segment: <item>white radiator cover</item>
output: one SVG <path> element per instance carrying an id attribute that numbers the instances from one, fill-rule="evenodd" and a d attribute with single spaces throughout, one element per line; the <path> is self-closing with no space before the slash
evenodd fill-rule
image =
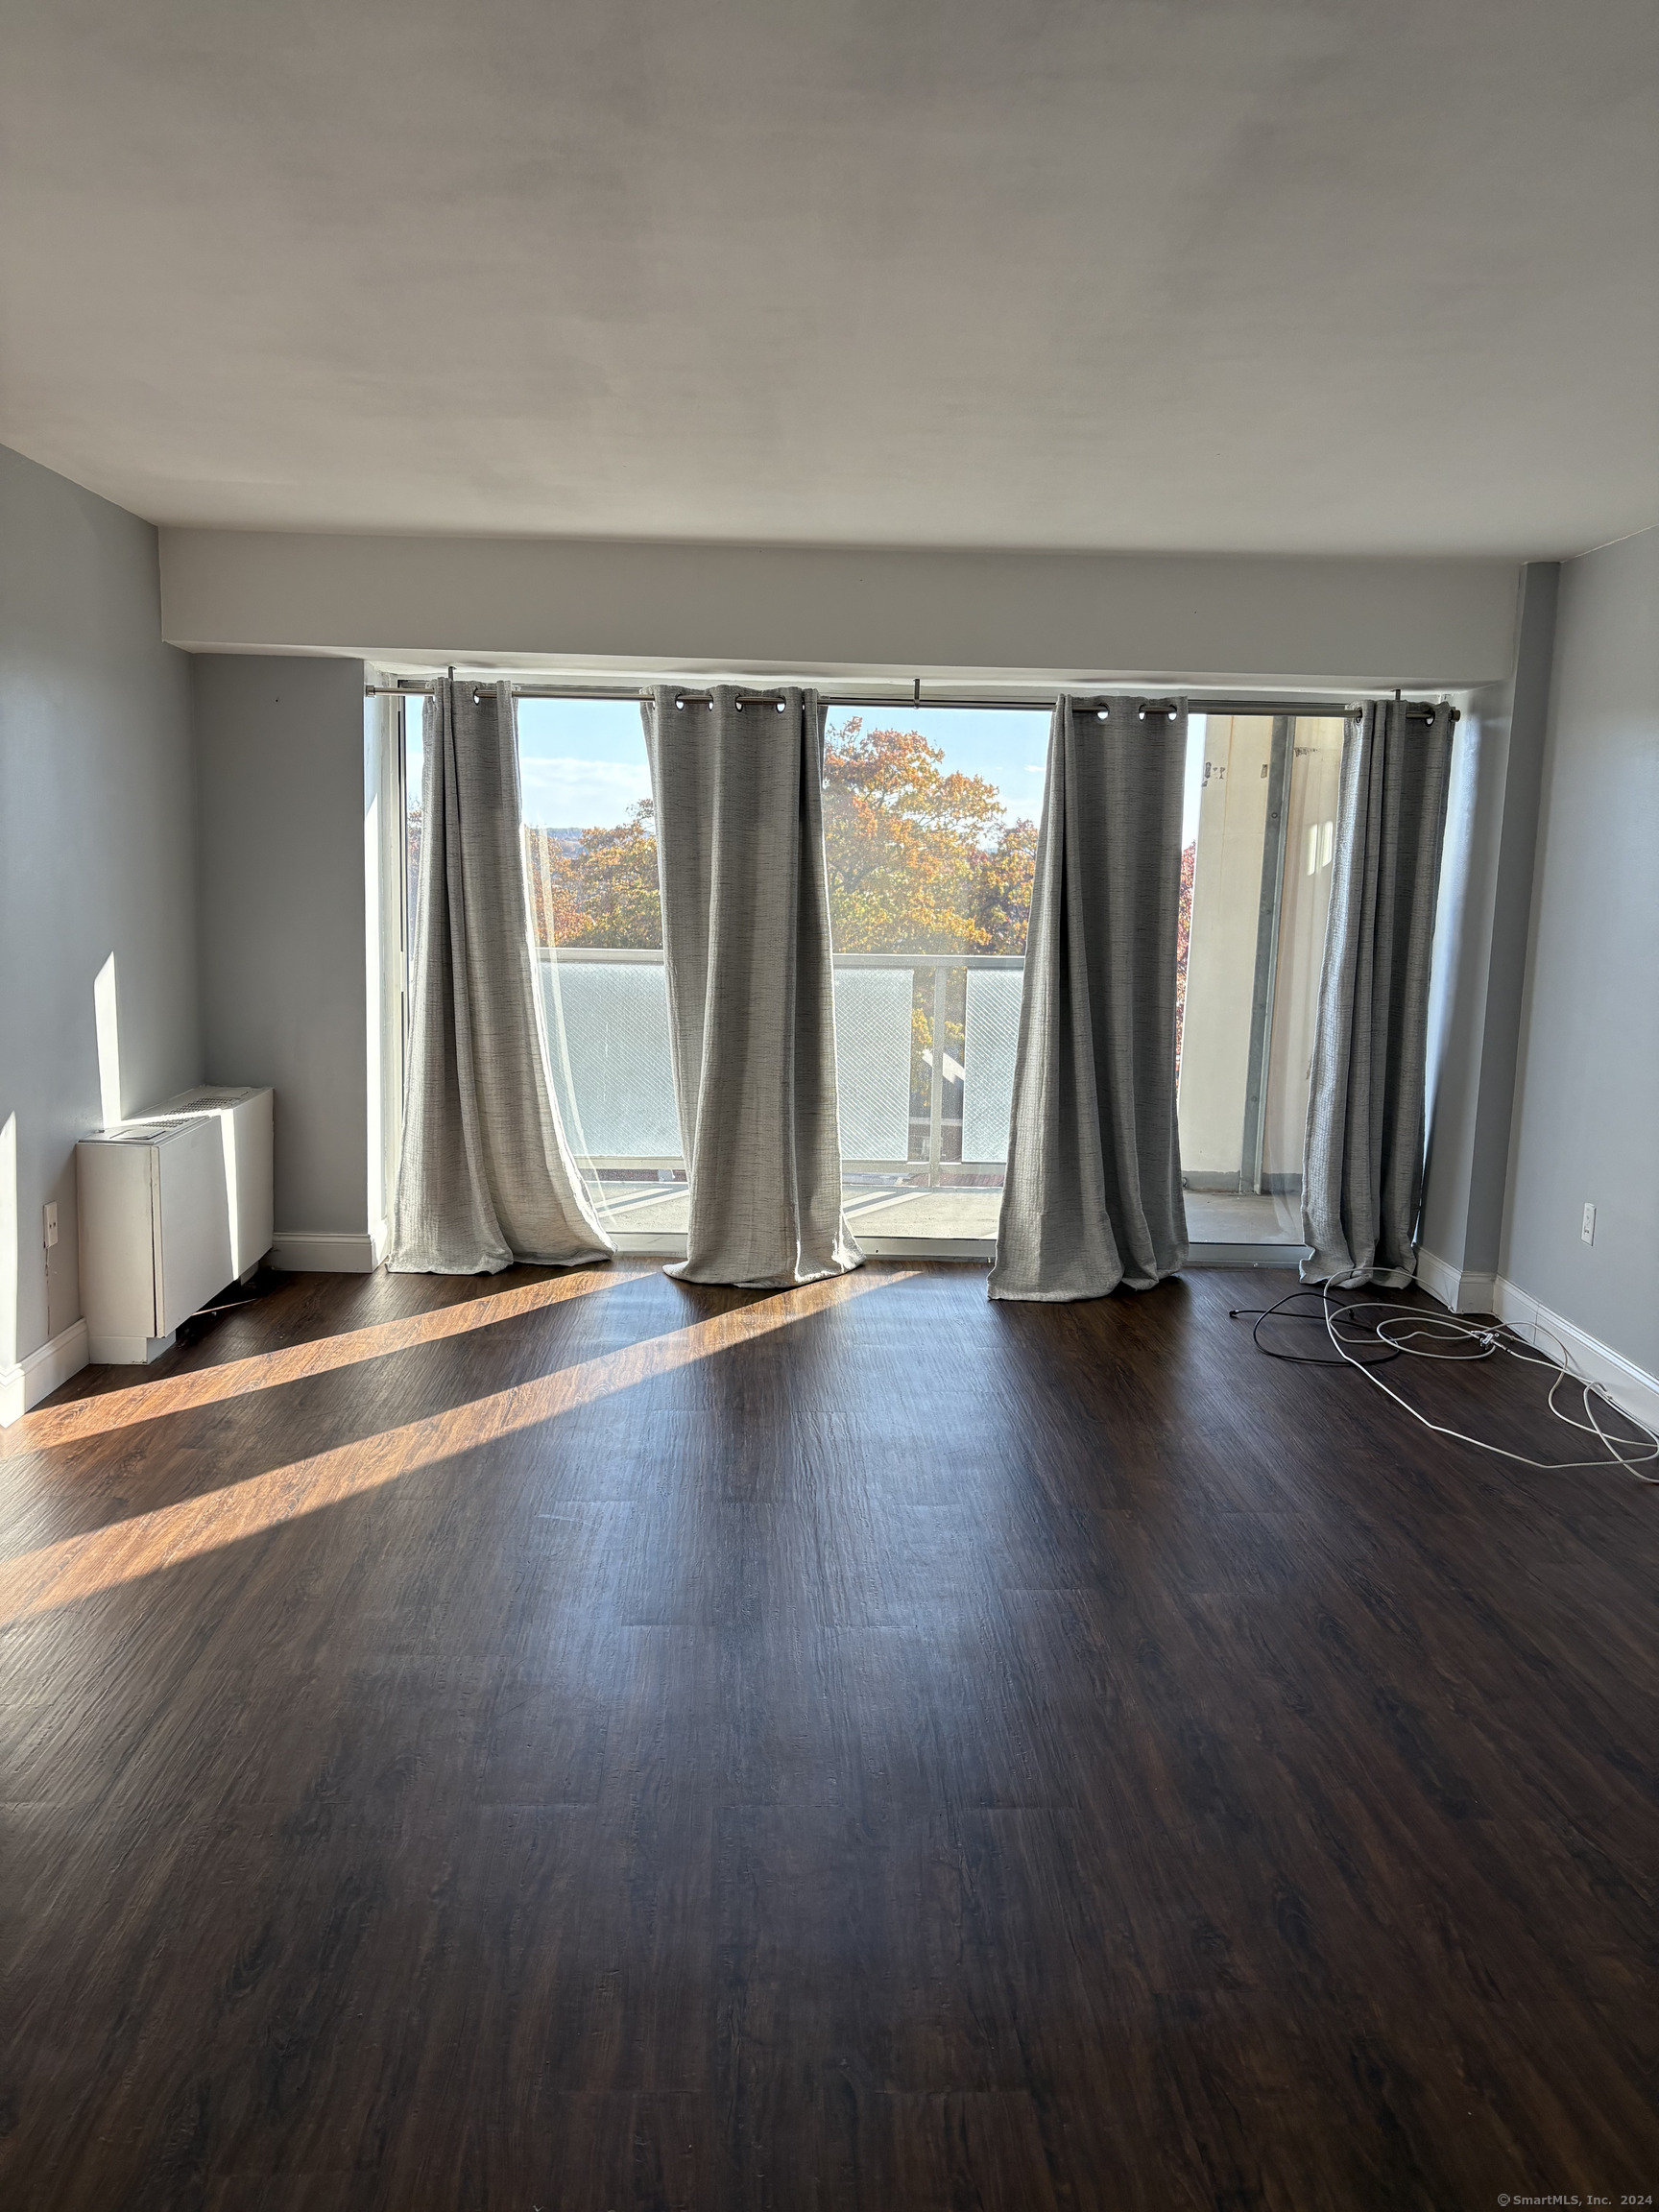
<path id="1" fill-rule="evenodd" d="M 82 1141 L 77 1147 L 82 1301 L 93 1363 L 145 1364 L 170 1347 L 180 1323 L 257 1264 L 273 1243 L 273 1092 L 268 1088 L 229 1089 L 202 1085 Z"/>

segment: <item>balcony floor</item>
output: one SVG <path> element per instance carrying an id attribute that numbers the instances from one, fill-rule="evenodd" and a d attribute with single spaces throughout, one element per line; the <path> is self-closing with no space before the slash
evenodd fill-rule
<path id="1" fill-rule="evenodd" d="M 882 1238 L 975 1239 L 990 1244 L 996 1234 L 1001 1190 L 971 1188 L 907 1189 L 851 1185 L 846 1193 L 846 1213 L 854 1233 Z M 1300 1248 L 1299 1199 L 1294 1195 L 1262 1195 L 1189 1190 L 1185 1195 L 1190 1238 L 1193 1243 L 1275 1244 Z M 683 1239 L 687 1226 L 687 1196 L 685 1185 L 604 1182 L 598 1187 L 607 1224 L 632 1238 L 646 1233 Z"/>

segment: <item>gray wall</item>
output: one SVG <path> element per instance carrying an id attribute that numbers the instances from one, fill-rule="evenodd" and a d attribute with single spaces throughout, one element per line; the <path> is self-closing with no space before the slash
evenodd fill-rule
<path id="1" fill-rule="evenodd" d="M 1347 686 L 1458 687 L 1503 679 L 1508 670 L 1517 566 L 1511 560 L 1020 553 L 334 535 L 170 528 L 162 532 L 163 628 L 170 640 L 193 650 L 345 652 L 397 661 L 541 663 L 595 670 L 902 677 L 936 681 L 971 674 L 1042 685 L 1101 678 Z"/>
<path id="2" fill-rule="evenodd" d="M 1502 1271 L 1519 1287 L 1650 1373 L 1659 1372 L 1659 528 L 1575 560 L 1563 567 L 1529 941 Z M 1579 1240 L 1584 1201 L 1599 1208 L 1594 1247 Z"/>
<path id="3" fill-rule="evenodd" d="M 370 1229 L 367 1026 L 363 663 L 355 661 L 204 655 L 193 660 L 200 819 L 200 963 L 204 1043 L 208 1081 L 274 1085 L 276 1092 L 276 1223 L 278 1236 L 363 1234 Z"/>
<path id="4" fill-rule="evenodd" d="M 196 990 L 194 801 L 187 657 L 164 645 L 160 635 L 156 534 L 150 525 L 7 449 L 0 447 L 0 1125 L 16 1118 L 16 1250 L 14 1320 L 12 1249 L 0 1250 L 0 1365 L 25 1357 L 80 1317 L 73 1144 L 102 1118 L 93 983 L 109 955 L 115 954 L 123 1105 L 133 1111 L 202 1077 Z M 60 1243 L 49 1256 L 41 1248 L 41 1211 L 48 1198 L 60 1204 Z"/>
<path id="5" fill-rule="evenodd" d="M 0 1237 L 0 1364 L 26 1356 L 79 1316 L 73 1143 L 101 1118 L 94 981 L 112 952 L 117 971 L 122 1101 L 130 1111 L 198 1079 L 273 1083 L 277 1096 L 277 1232 L 360 1239 L 378 1225 L 371 1201 L 363 671 L 360 660 L 177 654 L 159 638 L 156 534 L 144 522 L 0 448 L 0 1131 L 15 1117 L 16 1238 Z M 1525 572 L 1511 673 L 1464 699 L 1435 1011 L 1437 1072 L 1423 1243 L 1460 1274 L 1493 1270 L 1650 1371 L 1659 1369 L 1659 1173 L 1651 1136 L 1659 1092 L 1659 530 L 1568 564 Z M 48 1265 L 38 1234 L 45 1200 L 60 1206 L 60 1241 Z M 1595 1247 L 1578 1238 L 1584 1200 L 1599 1207 Z"/>

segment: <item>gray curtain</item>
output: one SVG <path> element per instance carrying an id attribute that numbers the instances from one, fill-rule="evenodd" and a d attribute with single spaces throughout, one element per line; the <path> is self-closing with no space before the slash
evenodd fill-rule
<path id="1" fill-rule="evenodd" d="M 389 1265 L 394 1271 L 460 1274 L 498 1271 L 517 1261 L 565 1265 L 604 1258 L 613 1249 L 598 1224 L 565 1141 L 551 1089 L 531 944 L 520 830 L 519 780 L 511 685 L 445 682 L 427 702 L 410 1050 L 403 1132 Z"/>
<path id="2" fill-rule="evenodd" d="M 1303 1231 L 1312 1253 L 1301 1265 L 1304 1280 L 1402 1286 L 1414 1277 L 1424 1156 L 1428 1009 L 1431 951 L 1453 744 L 1451 711 L 1396 702 L 1371 706 L 1345 732 L 1333 879 L 1319 992 L 1304 1156 Z"/>
<path id="3" fill-rule="evenodd" d="M 735 688 L 722 685 L 703 704 L 662 687 L 642 709 L 656 807 L 664 954 L 676 1091 L 689 1189 L 688 1257 L 667 1272 L 689 1281 L 760 1286 L 801 1283 L 850 1270 L 863 1259 L 843 1219 L 836 1093 L 831 959 L 822 814 L 824 712 L 815 692 L 789 688 L 781 699 L 739 703 Z"/>
<path id="4" fill-rule="evenodd" d="M 993 1298 L 1057 1301 L 1102 1296 L 1121 1283 L 1145 1289 L 1184 1264 L 1188 1249 L 1176 1127 L 1175 994 L 1187 712 L 1147 708 L 1139 697 L 1078 704 L 1062 697 L 1052 720 L 1022 1000 L 1006 1178 L 989 1289 Z"/>

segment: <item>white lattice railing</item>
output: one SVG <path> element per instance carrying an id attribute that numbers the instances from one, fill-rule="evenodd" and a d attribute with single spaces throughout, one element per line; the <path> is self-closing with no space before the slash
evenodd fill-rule
<path id="1" fill-rule="evenodd" d="M 950 1168 L 995 1170 L 1005 1159 L 1023 959 L 1002 955 L 849 953 L 833 958 L 838 1089 L 844 1164 L 853 1172 L 919 1176 L 937 1188 Z M 579 950 L 541 954 L 540 972 L 556 1093 L 573 1147 L 592 1170 L 677 1169 L 682 1164 L 669 1053 L 666 990 L 661 950 Z M 961 1056 L 944 1047 L 948 1007 L 953 996 L 964 1012 Z M 920 999 L 927 1020 L 920 1086 L 915 1081 L 913 1011 Z M 966 972 L 961 994 L 953 992 L 952 976 Z"/>

